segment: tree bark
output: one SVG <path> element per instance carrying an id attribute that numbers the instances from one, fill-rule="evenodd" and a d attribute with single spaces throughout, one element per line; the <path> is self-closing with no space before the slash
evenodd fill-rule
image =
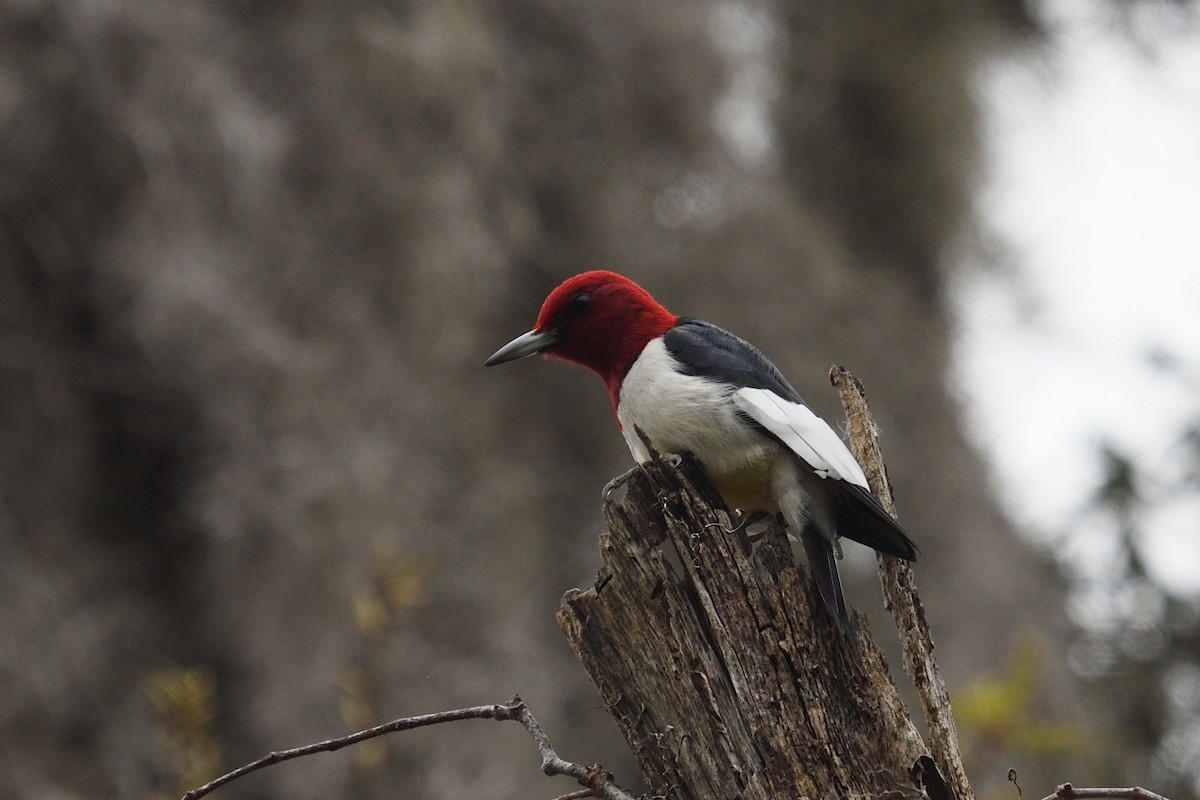
<path id="1" fill-rule="evenodd" d="M 755 542 L 736 524 L 696 464 L 688 460 L 676 468 L 658 459 L 631 473 L 623 499 L 605 504 L 608 532 L 601 537 L 603 565 L 594 588 L 566 593 L 557 619 L 633 750 L 652 794 L 676 799 L 919 796 L 923 785 L 930 796 L 946 796 L 920 735 L 913 725 L 861 614 L 854 613 L 852 642 L 840 635 L 820 600 L 806 568 L 795 563 L 784 531 L 773 521 Z"/>

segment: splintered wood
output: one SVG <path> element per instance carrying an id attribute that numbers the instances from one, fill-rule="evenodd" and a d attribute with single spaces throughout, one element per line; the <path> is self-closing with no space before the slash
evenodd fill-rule
<path id="1" fill-rule="evenodd" d="M 753 544 L 690 460 L 676 468 L 657 459 L 629 476 L 623 500 L 606 504 L 608 532 L 601 537 L 603 565 L 594 588 L 566 593 L 557 619 L 634 752 L 653 796 L 694 799 L 921 796 L 921 776 L 914 766 L 928 750 L 911 721 L 861 615 L 853 617 L 853 643 L 838 633 L 805 568 L 795 564 L 786 534 L 772 522 Z"/>

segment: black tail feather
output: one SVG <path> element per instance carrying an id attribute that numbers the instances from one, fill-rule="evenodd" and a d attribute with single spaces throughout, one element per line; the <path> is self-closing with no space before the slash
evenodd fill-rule
<path id="1" fill-rule="evenodd" d="M 839 486 L 845 491 L 835 510 L 837 531 L 840 536 L 851 539 L 879 551 L 909 561 L 916 561 L 917 547 L 898 522 L 889 515 L 870 492 L 852 484 L 840 481 Z"/>
<path id="2" fill-rule="evenodd" d="M 848 611 L 839 576 L 834 545 L 829 539 L 819 533 L 813 525 L 808 525 L 800 534 L 810 569 L 821 597 L 843 635 L 849 636 L 850 626 Z"/>

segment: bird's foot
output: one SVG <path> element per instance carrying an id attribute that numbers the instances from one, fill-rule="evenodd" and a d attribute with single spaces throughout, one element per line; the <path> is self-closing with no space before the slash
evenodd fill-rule
<path id="1" fill-rule="evenodd" d="M 741 516 L 739 527 L 748 530 L 753 525 L 770 520 L 773 515 L 765 511 L 759 510 L 748 512 L 744 512 L 739 509 Z M 751 543 L 756 543 L 765 535 L 765 530 L 761 530 L 754 534 L 747 534 L 747 537 Z"/>
<path id="2" fill-rule="evenodd" d="M 613 478 L 605 484 L 602 490 L 602 499 L 605 503 L 609 501 L 613 492 L 622 486 L 640 467 L 634 467 L 622 474 Z"/>
<path id="3" fill-rule="evenodd" d="M 716 527 L 721 529 L 724 533 L 731 534 L 745 530 L 754 524 L 765 520 L 772 516 L 767 512 L 761 511 L 743 512 L 740 508 L 734 511 L 737 515 L 737 524 L 732 528 L 726 528 L 718 523 L 710 523 L 706 528 Z M 749 539 L 754 542 L 761 538 L 760 534 Z"/>

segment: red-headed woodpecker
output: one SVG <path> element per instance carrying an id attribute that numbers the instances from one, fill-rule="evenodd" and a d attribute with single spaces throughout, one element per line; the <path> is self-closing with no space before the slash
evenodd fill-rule
<path id="1" fill-rule="evenodd" d="M 865 475 L 838 435 L 806 405 L 780 372 L 756 347 L 716 325 L 672 314 L 635 282 L 610 271 L 596 270 L 572 276 L 551 292 L 544 302 L 534 328 L 502 347 L 485 362 L 487 367 L 541 353 L 584 365 L 597 373 L 605 382 L 627 445 L 638 463 L 649 461 L 649 453 L 636 431 L 640 428 L 657 449 L 673 454 L 692 453 L 730 508 L 781 515 L 792 533 L 802 542 L 820 594 L 843 631 L 848 630 L 848 614 L 837 569 L 839 535 L 902 559 L 916 560 L 916 545 L 870 494 Z"/>

